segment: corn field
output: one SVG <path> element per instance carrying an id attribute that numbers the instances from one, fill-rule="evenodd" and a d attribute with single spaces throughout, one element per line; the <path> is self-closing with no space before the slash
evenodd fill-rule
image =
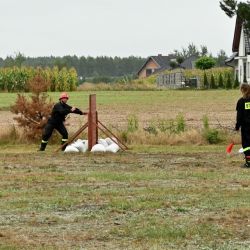
<path id="1" fill-rule="evenodd" d="M 74 68 L 69 69 L 63 68 L 59 71 L 58 67 L 49 68 L 41 69 L 43 68 L 21 67 L 13 67 L 9 68 L 0 68 L 0 91 L 7 92 L 28 92 L 30 91 L 28 82 L 39 72 L 45 78 L 48 83 L 49 81 L 49 86 L 48 90 L 53 92 L 56 91 L 72 91 L 76 89 L 78 80 L 77 73 Z"/>

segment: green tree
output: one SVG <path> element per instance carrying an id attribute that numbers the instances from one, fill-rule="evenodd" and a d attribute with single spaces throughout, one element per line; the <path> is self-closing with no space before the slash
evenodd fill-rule
<path id="1" fill-rule="evenodd" d="M 14 59 L 15 66 L 20 67 L 22 66 L 26 59 L 24 55 L 19 52 L 17 53 L 16 54 L 16 55 Z"/>
<path id="2" fill-rule="evenodd" d="M 208 52 L 207 46 L 203 45 L 201 45 L 201 50 L 200 54 L 203 58 L 203 56 L 207 56 Z"/>
<path id="3" fill-rule="evenodd" d="M 249 33 L 250 33 L 250 3 L 249 1 L 245 2 L 239 2 L 239 3 L 235 0 L 223 0 L 221 1 L 220 2 L 220 6 L 223 11 L 231 18 L 235 15 L 241 19 L 243 21 L 245 30 Z"/>
<path id="4" fill-rule="evenodd" d="M 225 66 L 225 61 L 227 58 L 226 52 L 224 50 L 220 50 L 218 54 L 217 55 L 216 62 L 217 66 L 222 67 L 220 66 Z"/>
<path id="5" fill-rule="evenodd" d="M 224 88 L 224 80 L 222 74 L 220 73 L 219 75 L 218 88 Z"/>
<path id="6" fill-rule="evenodd" d="M 175 61 L 170 61 L 170 64 L 169 64 L 172 69 L 174 69 L 178 67 L 178 63 Z"/>
<path id="7" fill-rule="evenodd" d="M 181 56 L 177 56 L 176 60 L 178 64 L 179 65 L 183 63 L 184 59 L 185 58 Z"/>
<path id="8" fill-rule="evenodd" d="M 227 88 L 225 89 L 232 89 L 232 82 L 231 75 L 229 74 L 227 74 L 227 78 L 225 87 Z"/>
<path id="9" fill-rule="evenodd" d="M 234 82 L 233 88 L 236 89 L 240 86 L 239 85 L 238 75 L 236 74 Z"/>
<path id="10" fill-rule="evenodd" d="M 204 70 L 204 79 L 203 83 L 204 81 L 203 85 L 204 83 L 204 88 L 206 88 L 207 89 L 209 85 L 209 82 L 208 81 L 206 72 Z"/>
<path id="11" fill-rule="evenodd" d="M 199 58 L 195 63 L 195 67 L 202 70 L 206 70 L 211 68 L 215 66 L 215 60 L 211 57 L 204 56 L 204 57 Z"/>
<path id="12" fill-rule="evenodd" d="M 190 43 L 187 48 L 182 48 L 182 50 L 181 51 L 175 50 L 174 49 L 174 53 L 177 57 L 181 57 L 185 59 L 193 55 L 199 56 L 200 54 L 199 50 L 198 50 L 197 46 L 192 43 Z"/>
<path id="13" fill-rule="evenodd" d="M 211 74 L 210 87 L 212 89 L 216 89 L 215 78 L 214 79 L 214 74 Z"/>

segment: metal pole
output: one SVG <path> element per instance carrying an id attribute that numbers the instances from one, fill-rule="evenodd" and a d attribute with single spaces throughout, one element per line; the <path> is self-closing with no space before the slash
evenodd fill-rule
<path id="1" fill-rule="evenodd" d="M 88 149 L 90 152 L 92 148 L 96 143 L 97 145 L 98 137 L 98 129 L 96 123 L 97 125 L 97 119 L 96 102 L 96 96 L 97 95 L 93 94 L 89 96 L 89 105 L 88 122 Z"/>

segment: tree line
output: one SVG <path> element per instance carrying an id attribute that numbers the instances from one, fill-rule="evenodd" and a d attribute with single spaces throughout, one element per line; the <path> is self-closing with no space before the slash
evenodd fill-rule
<path id="1" fill-rule="evenodd" d="M 75 55 L 73 56 L 68 55 L 61 57 L 50 56 L 40 57 L 27 57 L 20 52 L 13 56 L 8 56 L 4 59 L 0 57 L 0 68 L 13 67 L 22 67 L 20 66 L 32 67 L 51 68 L 56 67 L 60 70 L 63 68 L 74 68 L 76 71 L 79 78 L 83 81 L 87 78 L 110 77 L 122 77 L 124 76 L 135 77 L 138 71 L 146 61 L 146 58 L 133 56 L 125 57 L 123 58 L 119 57 L 97 56 L 99 57 L 83 56 L 79 57 Z M 194 43 L 190 43 L 187 47 L 180 50 L 174 50 L 173 55 L 174 53 L 178 59 L 182 58 L 183 60 L 188 57 L 192 55 L 196 55 L 201 56 L 207 55 L 214 58 L 216 62 L 216 66 L 224 66 L 224 62 L 227 56 L 224 50 L 220 50 L 216 56 L 212 56 L 212 53 L 209 54 L 206 46 L 201 46 L 200 50 Z"/>
<path id="2" fill-rule="evenodd" d="M 117 57 L 112 58 L 107 56 L 94 57 L 88 56 L 89 57 L 80 56 L 82 57 L 73 56 L 53 57 L 55 56 L 45 57 L 25 57 L 23 54 L 19 53 L 14 56 L 8 56 L 4 59 L 0 57 L 0 67 L 11 67 L 15 66 L 18 67 L 24 66 L 29 67 L 40 67 L 44 68 L 48 67 L 51 68 L 56 67 L 60 70 L 63 68 L 74 68 L 77 72 L 78 76 L 84 81 L 84 78 L 105 76 L 110 77 L 118 77 L 127 75 L 132 76 L 136 75 L 138 69 L 142 66 L 145 61 L 145 58 L 132 56 L 123 58 Z"/>

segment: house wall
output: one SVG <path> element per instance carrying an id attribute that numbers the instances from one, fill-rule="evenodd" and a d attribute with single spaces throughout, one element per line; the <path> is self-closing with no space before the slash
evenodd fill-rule
<path id="1" fill-rule="evenodd" d="M 243 29 L 241 29 L 240 41 L 239 46 L 239 52 L 238 56 L 243 57 L 241 56 L 245 56 L 245 49 L 244 34 Z"/>
<path id="2" fill-rule="evenodd" d="M 246 64 L 247 70 L 247 81 L 250 85 L 250 55 L 247 55 L 247 66 Z"/>
<path id="3" fill-rule="evenodd" d="M 238 79 L 240 83 L 243 83 L 244 81 L 244 69 L 243 60 L 242 59 L 238 59 Z"/>
<path id="4" fill-rule="evenodd" d="M 249 84 L 250 82 L 250 57 L 245 54 L 245 42 L 243 29 L 242 27 L 241 32 L 239 46 L 239 50 L 238 57 L 235 59 L 238 59 L 238 70 L 237 68 L 238 78 L 240 83 L 244 83 L 244 82 L 246 79 Z"/>
<path id="5" fill-rule="evenodd" d="M 147 70 L 151 70 L 152 72 L 152 74 L 155 70 L 155 69 L 159 68 L 159 65 L 155 63 L 151 58 L 146 64 L 142 70 L 140 71 L 138 75 L 139 79 L 142 78 L 144 78 L 148 76 L 147 74 Z"/>

